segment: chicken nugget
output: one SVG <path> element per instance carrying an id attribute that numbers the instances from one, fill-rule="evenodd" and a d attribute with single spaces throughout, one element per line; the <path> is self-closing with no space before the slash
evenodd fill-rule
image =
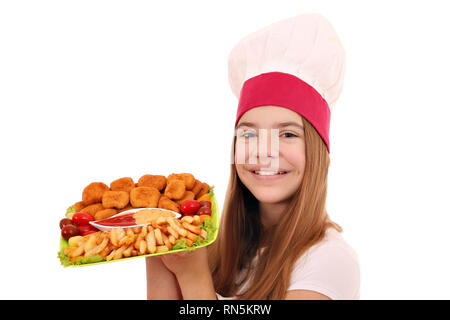
<path id="1" fill-rule="evenodd" d="M 200 192 L 202 188 L 202 182 L 198 180 L 195 180 L 195 182 L 194 186 L 191 191 L 195 194 L 196 198 L 197 196 Z"/>
<path id="2" fill-rule="evenodd" d="M 185 191 L 185 193 L 181 199 L 180 200 L 176 200 L 176 202 L 180 205 L 185 201 L 190 200 L 194 200 L 195 198 L 195 194 L 191 191 Z"/>
<path id="3" fill-rule="evenodd" d="M 125 191 L 106 191 L 103 195 L 102 199 L 102 203 L 105 208 L 112 208 L 121 209 L 125 207 L 129 202 L 130 198 L 129 193 Z"/>
<path id="4" fill-rule="evenodd" d="M 85 206 L 83 202 L 84 201 L 80 201 L 76 203 L 72 205 L 72 206 L 76 212 L 80 212 Z"/>
<path id="5" fill-rule="evenodd" d="M 204 195 L 205 194 L 209 193 L 210 186 L 206 183 L 202 183 L 202 186 L 200 192 L 196 195 L 196 199 L 197 199 Z"/>
<path id="6" fill-rule="evenodd" d="M 106 219 L 118 213 L 119 212 L 115 209 L 110 209 L 112 208 L 108 209 L 101 210 L 97 212 L 96 213 L 94 218 L 96 219 L 94 220 L 101 220 Z"/>
<path id="7" fill-rule="evenodd" d="M 168 183 L 173 180 L 184 180 L 178 175 L 180 174 L 171 173 L 173 174 L 170 174 L 167 178 L 167 183 Z"/>
<path id="8" fill-rule="evenodd" d="M 161 195 L 157 188 L 151 187 L 137 187 L 132 189 L 130 193 L 130 199 L 132 206 L 136 208 L 141 207 L 146 207 L 153 208 L 157 207 Z"/>
<path id="9" fill-rule="evenodd" d="M 186 188 L 186 190 L 192 190 L 195 184 L 195 179 L 193 175 L 189 173 L 181 173 L 179 176 L 182 178 L 185 184 Z"/>
<path id="10" fill-rule="evenodd" d="M 166 196 L 162 194 L 158 203 L 158 208 L 160 208 L 174 211 L 178 213 L 180 212 L 179 205 Z"/>
<path id="11" fill-rule="evenodd" d="M 130 205 L 132 204 L 128 204 L 127 206 L 123 208 L 118 210 L 118 213 L 132 209 L 134 208 Z"/>
<path id="12" fill-rule="evenodd" d="M 153 187 L 157 189 L 159 191 L 163 190 L 166 186 L 167 180 L 165 176 L 159 175 L 152 175 L 148 174 L 143 176 L 138 180 L 138 186 L 141 187 Z"/>
<path id="13" fill-rule="evenodd" d="M 173 179 L 169 181 L 168 181 L 164 194 L 171 199 L 176 200 L 178 200 L 182 198 L 186 190 L 185 184 L 183 180 Z"/>
<path id="14" fill-rule="evenodd" d="M 185 184 L 186 190 L 192 190 L 195 184 L 195 180 L 196 181 L 193 175 L 189 173 L 181 173 L 179 174 L 172 174 L 168 176 L 167 181 L 168 182 L 172 180 L 182 180 Z"/>
<path id="15" fill-rule="evenodd" d="M 110 185 L 110 190 L 113 191 L 125 191 L 129 193 L 135 186 L 135 184 L 132 178 L 130 177 L 125 177 L 113 181 Z"/>
<path id="16" fill-rule="evenodd" d="M 97 204 L 92 204 L 88 206 L 83 208 L 82 211 L 83 212 L 90 214 L 91 216 L 95 218 L 95 215 L 97 212 L 105 209 L 102 204 L 103 203 L 95 203 Z"/>
<path id="17" fill-rule="evenodd" d="M 107 185 L 101 182 L 94 182 L 85 187 L 82 194 L 82 199 L 85 206 L 91 205 L 92 204 L 101 202 L 102 200 L 103 193 L 109 189 Z"/>

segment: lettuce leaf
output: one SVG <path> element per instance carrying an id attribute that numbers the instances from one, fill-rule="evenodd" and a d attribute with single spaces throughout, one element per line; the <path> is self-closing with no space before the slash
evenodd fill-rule
<path id="1" fill-rule="evenodd" d="M 78 257 L 78 258 L 75 264 L 77 265 L 86 264 L 95 263 L 103 261 L 106 261 L 99 255 L 93 255 L 95 256 L 85 257 Z"/>
<path id="2" fill-rule="evenodd" d="M 58 253 L 58 257 L 60 260 L 61 264 L 65 267 L 69 267 L 69 266 L 86 264 L 99 262 L 104 261 L 106 261 L 100 255 L 96 255 L 88 257 L 78 257 L 78 258 L 75 264 L 73 263 L 72 262 L 68 256 L 64 254 L 65 249 L 68 245 L 68 241 L 61 237 L 60 244 L 60 250 Z"/>
<path id="3" fill-rule="evenodd" d="M 212 220 L 213 219 L 205 219 L 202 225 L 200 225 L 200 228 L 205 230 L 207 233 L 207 238 L 204 240 L 199 236 L 196 237 L 191 247 L 187 246 L 185 239 L 181 239 L 177 241 L 177 243 L 173 246 L 171 250 L 175 250 L 182 249 L 191 250 L 204 244 L 205 243 L 211 243 L 214 238 L 214 234 L 216 230 L 217 229 Z"/>
<path id="4" fill-rule="evenodd" d="M 70 219 L 71 219 L 74 214 L 75 212 L 76 214 L 76 211 L 74 207 L 73 206 L 69 206 L 71 207 L 67 208 L 65 216 Z"/>
<path id="5" fill-rule="evenodd" d="M 67 267 L 73 265 L 68 256 L 64 254 L 64 252 L 65 246 L 63 249 L 62 247 L 58 253 L 58 257 L 60 260 L 62 266 Z"/>
<path id="6" fill-rule="evenodd" d="M 71 206 L 67 208 L 66 213 L 66 214 L 71 213 L 75 213 L 76 211 L 74 207 L 72 206 Z"/>

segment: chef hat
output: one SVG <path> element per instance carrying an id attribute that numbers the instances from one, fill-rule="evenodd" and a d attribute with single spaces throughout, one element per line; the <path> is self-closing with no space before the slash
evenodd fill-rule
<path id="1" fill-rule="evenodd" d="M 272 105 L 288 108 L 298 113 L 311 123 L 325 143 L 329 152 L 329 133 L 330 111 L 334 106 L 342 90 L 345 65 L 345 51 L 332 25 L 322 16 L 318 14 L 303 14 L 277 22 L 247 36 L 237 43 L 230 53 L 228 62 L 229 72 L 229 81 L 232 91 L 239 100 L 235 127 L 243 114 L 254 107 Z"/>

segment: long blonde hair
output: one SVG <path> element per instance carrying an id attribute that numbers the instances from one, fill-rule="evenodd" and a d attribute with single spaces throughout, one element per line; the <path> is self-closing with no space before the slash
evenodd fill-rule
<path id="1" fill-rule="evenodd" d="M 323 239 L 327 228 L 332 227 L 339 231 L 343 231 L 340 227 L 329 219 L 326 209 L 327 182 L 329 162 L 329 156 L 325 145 L 316 131 L 307 120 L 303 119 L 304 129 L 306 161 L 303 179 L 299 189 L 293 196 L 289 205 L 278 224 L 269 230 L 265 230 L 261 223 L 258 210 L 258 201 L 240 180 L 234 164 L 231 165 L 229 182 L 222 213 L 218 238 L 208 251 L 210 265 L 216 291 L 223 296 L 236 296 L 242 285 L 249 277 L 249 273 L 238 282 L 238 273 L 245 268 L 248 269 L 253 258 L 258 253 L 258 263 L 255 267 L 253 280 L 247 290 L 239 295 L 238 299 L 283 299 L 287 292 L 293 267 L 298 258 L 304 254 L 306 250 Z M 266 246 L 267 250 L 257 250 Z"/>

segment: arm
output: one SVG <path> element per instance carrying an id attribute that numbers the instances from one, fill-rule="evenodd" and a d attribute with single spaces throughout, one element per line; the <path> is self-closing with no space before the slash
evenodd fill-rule
<path id="1" fill-rule="evenodd" d="M 167 255 L 163 255 L 161 259 L 167 268 L 174 273 L 178 281 L 181 291 L 183 299 L 188 300 L 217 300 L 217 296 L 214 287 L 211 272 L 209 268 L 207 254 L 207 248 L 203 247 L 189 252 L 183 252 Z"/>
<path id="2" fill-rule="evenodd" d="M 212 278 L 210 272 L 199 274 L 199 275 L 195 277 L 188 276 L 183 274 L 177 275 L 177 278 L 181 289 L 182 295 L 184 300 L 218 300 L 214 288 Z"/>
<path id="3" fill-rule="evenodd" d="M 146 259 L 147 290 L 147 300 L 179 300 L 182 298 L 180 289 L 176 278 L 174 274 L 167 269 L 159 257 L 150 257 Z"/>
<path id="4" fill-rule="evenodd" d="M 286 295 L 285 300 L 332 300 L 327 296 L 314 291 L 306 290 L 289 290 Z"/>

